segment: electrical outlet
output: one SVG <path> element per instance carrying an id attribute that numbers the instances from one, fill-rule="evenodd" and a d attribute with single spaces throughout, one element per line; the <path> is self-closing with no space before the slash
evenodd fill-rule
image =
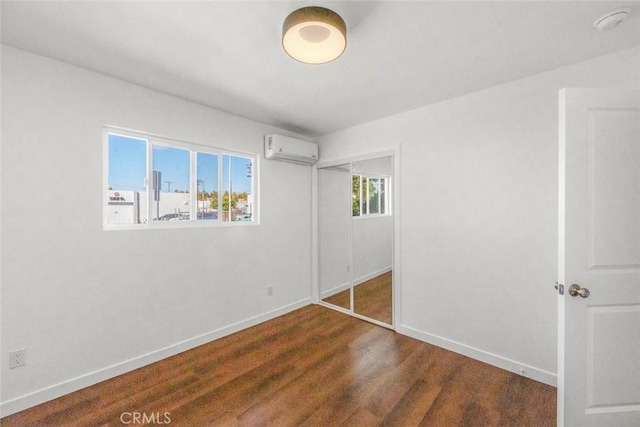
<path id="1" fill-rule="evenodd" d="M 26 349 L 23 349 L 19 350 L 13 351 L 9 353 L 10 359 L 10 369 L 19 368 L 17 367 L 25 366 L 26 364 Z"/>
<path id="2" fill-rule="evenodd" d="M 267 289 L 267 294 L 268 296 L 272 296 L 273 294 L 273 286 L 268 286 Z"/>
<path id="3" fill-rule="evenodd" d="M 525 376 L 526 376 L 526 372 L 524 368 L 520 368 L 519 371 L 520 375 Z"/>

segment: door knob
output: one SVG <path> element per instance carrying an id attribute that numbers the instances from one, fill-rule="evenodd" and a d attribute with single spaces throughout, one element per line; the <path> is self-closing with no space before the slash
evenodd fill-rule
<path id="1" fill-rule="evenodd" d="M 576 284 L 572 284 L 569 288 L 569 294 L 574 297 L 577 296 L 581 296 L 579 297 L 585 298 L 589 297 L 590 293 L 590 291 L 586 288 L 582 288 L 578 285 Z"/>

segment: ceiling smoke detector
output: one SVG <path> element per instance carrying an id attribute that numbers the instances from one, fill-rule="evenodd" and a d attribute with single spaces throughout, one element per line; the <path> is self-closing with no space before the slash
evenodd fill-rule
<path id="1" fill-rule="evenodd" d="M 621 8 L 615 9 L 604 14 L 595 20 L 593 24 L 599 31 L 608 31 L 619 25 L 621 23 L 628 17 L 631 11 L 631 7 L 625 7 Z"/>

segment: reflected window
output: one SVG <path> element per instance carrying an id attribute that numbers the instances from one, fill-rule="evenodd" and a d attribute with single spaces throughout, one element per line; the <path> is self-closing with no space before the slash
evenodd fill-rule
<path id="1" fill-rule="evenodd" d="M 352 175 L 352 216 L 357 217 L 372 215 L 389 215 L 389 185 L 390 177 L 378 176 Z"/>

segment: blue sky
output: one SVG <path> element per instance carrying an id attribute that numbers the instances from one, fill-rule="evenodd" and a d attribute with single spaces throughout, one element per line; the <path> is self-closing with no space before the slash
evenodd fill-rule
<path id="1" fill-rule="evenodd" d="M 115 190 L 122 190 L 147 191 L 143 181 L 146 176 L 146 140 L 110 134 L 109 139 L 109 170 L 108 185 Z M 189 151 L 171 147 L 154 146 L 153 153 L 154 170 L 162 172 L 162 191 L 189 190 Z M 250 159 L 227 155 L 223 155 L 223 185 L 227 190 L 229 182 L 229 163 L 231 167 L 232 192 L 251 192 L 251 179 L 247 177 L 247 169 Z M 203 187 L 208 192 L 217 190 L 218 162 L 217 155 L 205 153 L 198 153 L 197 160 L 197 179 L 204 182 L 198 183 L 200 191 Z"/>

